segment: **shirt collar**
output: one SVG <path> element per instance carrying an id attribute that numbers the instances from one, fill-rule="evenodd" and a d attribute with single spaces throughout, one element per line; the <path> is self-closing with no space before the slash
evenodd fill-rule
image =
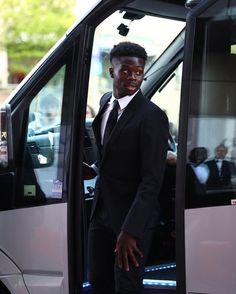
<path id="1" fill-rule="evenodd" d="M 129 103 L 138 92 L 140 90 L 136 91 L 133 95 L 128 95 L 121 98 L 117 99 L 113 96 L 113 93 L 111 98 L 110 100 L 110 103 L 113 103 L 114 100 L 117 100 L 119 104 L 120 109 L 123 110 Z"/>
<path id="2" fill-rule="evenodd" d="M 223 162 L 224 159 L 219 158 L 215 158 L 215 161 L 218 162 Z"/>

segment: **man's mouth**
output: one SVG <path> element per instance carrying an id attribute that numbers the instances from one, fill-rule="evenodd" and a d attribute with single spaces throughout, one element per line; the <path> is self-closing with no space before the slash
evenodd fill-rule
<path id="1" fill-rule="evenodd" d="M 132 91 L 136 90 L 137 89 L 137 85 L 127 85 L 126 88 L 127 90 Z"/>

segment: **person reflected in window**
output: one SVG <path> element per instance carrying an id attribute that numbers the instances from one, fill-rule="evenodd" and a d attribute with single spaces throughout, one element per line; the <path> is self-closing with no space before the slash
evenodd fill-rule
<path id="1" fill-rule="evenodd" d="M 48 94 L 40 98 L 39 105 L 39 112 L 35 112 L 33 121 L 30 122 L 28 127 L 29 131 L 29 135 L 33 133 L 35 133 L 35 131 L 47 128 L 55 127 L 59 125 L 60 125 L 60 119 L 61 121 L 60 114 L 60 102 L 58 98 L 52 94 Z"/>
<path id="2" fill-rule="evenodd" d="M 187 164 L 186 186 L 187 191 L 186 192 L 189 203 L 191 203 L 191 206 L 198 201 L 197 197 L 202 196 L 204 196 L 206 192 L 206 185 L 209 175 L 209 169 L 206 163 L 206 158 L 207 160 L 208 154 L 207 149 L 204 147 L 196 147 L 191 150 L 188 157 L 189 160 Z"/>
<path id="3" fill-rule="evenodd" d="M 232 188 L 232 185 L 231 180 L 232 176 L 236 174 L 236 167 L 234 163 L 225 159 L 228 152 L 228 148 L 225 145 L 221 144 L 215 148 L 215 158 L 206 162 L 209 168 L 210 173 L 209 176 L 207 183 L 207 189 L 223 189 Z"/>
<path id="4" fill-rule="evenodd" d="M 168 145 L 168 149 L 167 153 L 166 164 L 163 181 L 161 191 L 159 196 L 160 208 L 160 221 L 164 223 L 169 223 L 174 220 L 175 216 L 174 213 L 175 209 L 174 204 L 175 193 L 176 179 L 176 174 L 177 152 L 176 143 L 174 140 L 171 133 L 170 135 L 169 133 Z"/>

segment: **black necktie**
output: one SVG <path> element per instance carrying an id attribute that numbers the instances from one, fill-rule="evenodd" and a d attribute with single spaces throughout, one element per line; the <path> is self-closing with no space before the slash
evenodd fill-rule
<path id="1" fill-rule="evenodd" d="M 107 142 L 111 134 L 114 127 L 117 122 L 118 116 L 118 112 L 119 104 L 117 100 L 114 100 L 113 103 L 113 107 L 109 115 L 106 125 L 104 133 L 103 141 L 103 145 L 105 145 Z"/>

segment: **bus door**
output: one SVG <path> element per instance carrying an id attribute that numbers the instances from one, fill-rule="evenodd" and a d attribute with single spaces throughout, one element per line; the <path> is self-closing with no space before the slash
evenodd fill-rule
<path id="1" fill-rule="evenodd" d="M 96 148 L 91 126 L 94 115 L 98 110 L 99 99 L 104 92 L 111 90 L 111 81 L 108 76 L 109 59 L 108 53 L 115 43 L 126 40 L 140 43 L 145 47 L 149 55 L 147 69 L 162 55 L 162 63 L 147 74 L 145 83 L 151 81 L 145 92 L 150 99 L 165 81 L 177 81 L 169 93 L 170 97 L 175 92 L 176 113 L 171 108 L 173 101 L 169 100 L 168 105 L 160 105 L 169 115 L 173 124 L 173 136 L 178 126 L 178 120 L 181 66 L 183 43 L 186 11 L 183 5 L 173 1 L 145 1 L 130 1 L 106 0 L 101 2 L 85 19 L 81 24 L 72 28 L 11 97 L 13 151 L 14 163 L 10 171 L 0 173 L 1 192 L 0 207 L 0 259 L 0 280 L 12 294 L 24 294 L 28 292 L 38 294 L 79 293 L 83 281 L 84 292 L 89 291 L 86 259 L 88 220 L 93 197 L 94 181 L 85 181 L 82 188 L 82 161 L 92 163 L 96 158 Z M 170 287 L 175 290 L 175 261 L 173 241 L 175 237 L 173 226 L 173 208 L 168 215 L 163 216 L 167 220 L 165 228 L 172 241 L 168 244 L 164 241 L 161 245 L 171 244 L 166 256 L 158 246 L 150 261 L 144 281 L 145 287 Z M 166 49 L 171 44 L 175 44 L 169 54 Z M 171 269 L 171 278 L 165 273 Z M 160 276 L 165 276 L 165 281 L 160 281 Z M 166 236 L 161 226 L 162 234 Z M 154 33 L 154 27 L 158 32 Z"/>
<path id="2" fill-rule="evenodd" d="M 13 155 L 14 163 L 6 170 L 1 163 L 0 181 L 1 185 L 0 210 L 0 292 L 14 294 L 39 293 L 58 294 L 75 293 L 81 286 L 81 274 L 77 269 L 81 268 L 82 260 L 79 256 L 81 247 L 80 235 L 82 226 L 79 191 L 75 189 L 75 182 L 81 180 L 81 175 L 74 163 L 75 158 L 82 158 L 82 153 L 84 141 L 84 121 L 86 90 L 86 82 L 85 73 L 88 67 L 84 66 L 84 55 L 90 44 L 90 35 L 84 26 L 79 26 L 73 38 L 64 38 L 29 77 L 23 86 L 10 98 L 12 130 L 6 135 L 12 135 Z M 86 38 L 87 44 L 82 43 Z M 3 161 L 2 151 L 0 160 Z M 3 143 L 2 136 L 0 142 Z"/>
<path id="3" fill-rule="evenodd" d="M 186 280 L 186 291 L 182 288 L 182 293 L 209 293 L 220 294 L 224 293 L 231 294 L 235 293 L 236 285 L 235 273 L 236 267 L 235 251 L 236 243 L 235 225 L 236 219 L 236 134 L 236 0 L 209 1 L 202 1 L 189 15 L 187 23 L 183 77 L 183 98 L 181 107 L 180 138 L 181 136 L 179 162 L 177 168 L 177 204 L 178 221 L 184 223 L 184 233 L 181 237 L 181 230 L 178 238 L 183 238 L 186 247 L 178 248 L 177 256 L 181 256 L 180 264 L 184 265 L 185 258 L 184 274 L 182 278 Z M 185 183 L 183 179 L 183 173 L 185 177 Z"/>

